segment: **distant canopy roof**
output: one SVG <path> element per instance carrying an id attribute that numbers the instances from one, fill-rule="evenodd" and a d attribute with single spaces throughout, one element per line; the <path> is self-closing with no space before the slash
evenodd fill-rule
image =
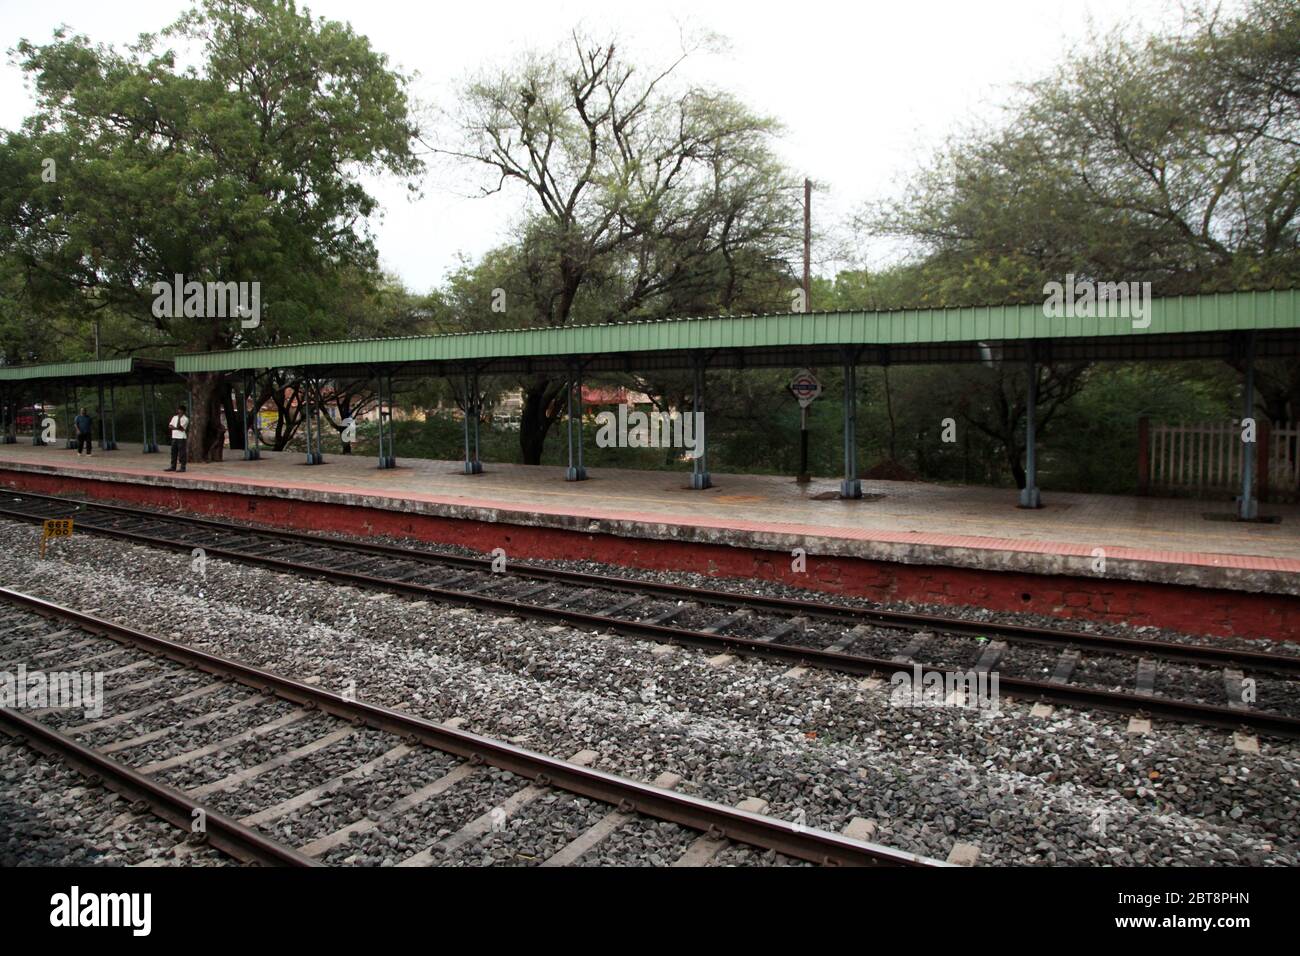
<path id="1" fill-rule="evenodd" d="M 1148 301 L 1144 328 L 1131 317 L 1047 317 L 1042 304 L 880 312 L 797 313 L 732 317 L 711 317 L 377 339 L 305 343 L 179 355 L 174 363 L 178 373 L 301 368 L 319 376 L 360 375 L 381 368 L 455 372 L 470 367 L 486 373 L 561 371 L 576 359 L 589 371 L 623 371 L 689 367 L 699 357 L 713 367 L 787 367 L 802 364 L 837 364 L 846 348 L 858 363 L 984 362 L 1027 358 L 1031 344 L 1041 359 L 1224 358 L 1239 350 L 1247 332 L 1256 332 L 1257 356 L 1300 354 L 1300 290 L 1182 296 Z"/>
<path id="2" fill-rule="evenodd" d="M 154 381 L 159 382 L 179 380 L 171 360 L 133 357 L 89 361 L 53 363 L 21 366 L 0 366 L 0 385 L 8 385 L 16 383 L 115 384 L 122 382 Z"/>

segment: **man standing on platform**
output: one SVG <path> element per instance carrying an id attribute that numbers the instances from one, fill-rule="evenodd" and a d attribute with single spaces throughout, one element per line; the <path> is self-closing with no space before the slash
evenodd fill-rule
<path id="1" fill-rule="evenodd" d="M 171 431 L 171 465 L 166 471 L 178 472 L 186 472 L 187 454 L 187 433 L 190 420 L 186 414 L 184 405 L 179 405 L 175 415 L 169 420 L 169 427 Z M 179 470 L 177 466 L 179 460 Z"/>
<path id="2" fill-rule="evenodd" d="M 80 457 L 83 453 L 83 448 L 86 455 L 92 455 L 92 420 L 88 414 L 87 409 L 83 407 L 73 421 L 76 433 L 77 451 Z"/>

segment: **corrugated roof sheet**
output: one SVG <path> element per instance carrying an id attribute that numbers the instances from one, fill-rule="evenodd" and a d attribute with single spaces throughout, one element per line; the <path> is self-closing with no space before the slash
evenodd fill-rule
<path id="1" fill-rule="evenodd" d="M 376 365 L 618 353 L 844 345 L 928 344 L 1238 331 L 1300 327 L 1300 290 L 1279 291 L 1229 293 L 1154 299 L 1150 304 L 1150 326 L 1136 329 L 1129 317 L 1048 318 L 1041 305 L 1005 306 L 878 312 L 830 312 L 694 318 L 373 339 L 316 342 L 178 355 L 174 366 L 179 373 L 278 367 Z"/>
<path id="2" fill-rule="evenodd" d="M 126 357 L 122 358 L 74 362 L 51 363 L 21 366 L 0 366 L 0 382 L 32 381 L 123 376 L 128 376 L 144 371 L 166 372 L 172 369 L 171 361 L 167 360 Z"/>

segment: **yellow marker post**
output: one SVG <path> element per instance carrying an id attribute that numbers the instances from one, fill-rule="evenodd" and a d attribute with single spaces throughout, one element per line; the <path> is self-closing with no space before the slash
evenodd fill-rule
<path id="1" fill-rule="evenodd" d="M 73 533 L 73 519 L 46 519 L 43 523 L 43 531 L 40 543 L 40 558 L 44 558 L 48 540 L 57 537 L 71 537 Z"/>

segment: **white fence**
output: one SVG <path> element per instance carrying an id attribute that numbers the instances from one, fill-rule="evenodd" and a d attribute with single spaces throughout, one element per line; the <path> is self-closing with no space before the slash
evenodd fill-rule
<path id="1" fill-rule="evenodd" d="M 1240 492 L 1246 443 L 1242 439 L 1243 430 L 1238 419 L 1218 422 L 1183 424 L 1150 424 L 1149 429 L 1149 485 L 1151 489 L 1185 492 Z M 1300 484 L 1300 425 L 1276 425 L 1257 418 L 1256 489 L 1277 500 L 1295 498 Z"/>

